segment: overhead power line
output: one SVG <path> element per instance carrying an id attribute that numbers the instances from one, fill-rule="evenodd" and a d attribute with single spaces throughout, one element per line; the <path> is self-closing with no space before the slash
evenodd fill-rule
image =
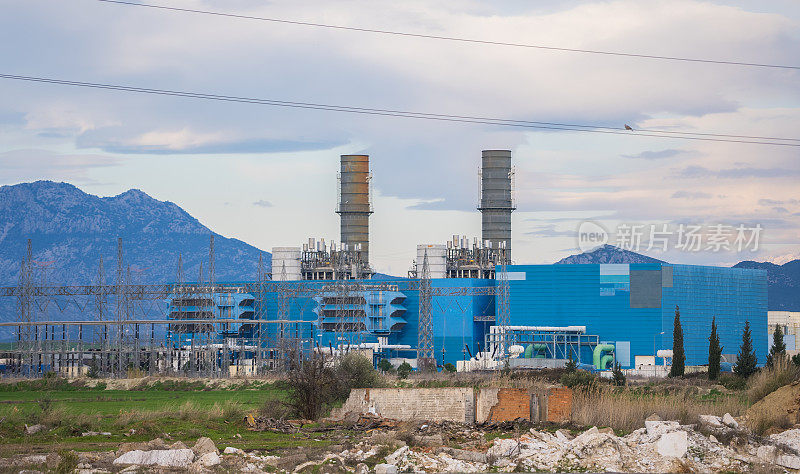
<path id="1" fill-rule="evenodd" d="M 125 5 L 172 11 L 209 15 L 240 19 L 253 20 L 320 28 L 389 35 L 466 43 L 536 49 L 563 52 L 579 53 L 656 60 L 660 60 L 753 67 L 787 69 L 800 70 L 800 66 L 748 62 L 740 61 L 682 57 L 632 53 L 616 51 L 570 48 L 535 44 L 507 42 L 416 33 L 328 24 L 276 18 L 237 14 L 215 11 L 173 7 L 163 5 L 117 0 L 97 0 L 104 3 Z"/>
<path id="2" fill-rule="evenodd" d="M 608 134 L 644 137 L 670 138 L 688 140 L 800 147 L 800 138 L 790 138 L 713 134 L 702 134 L 709 136 L 696 136 L 701 134 L 693 132 L 661 131 L 645 130 L 647 131 L 626 130 L 622 128 L 600 127 L 552 122 L 542 122 L 472 116 L 443 114 L 325 104 L 268 99 L 161 89 L 146 88 L 113 84 L 85 82 L 61 79 L 16 75 L 0 73 L 0 78 L 5 79 L 99 89 L 188 98 L 304 109 L 320 110 L 370 115 L 396 117 L 462 123 L 481 124 L 521 128 Z"/>

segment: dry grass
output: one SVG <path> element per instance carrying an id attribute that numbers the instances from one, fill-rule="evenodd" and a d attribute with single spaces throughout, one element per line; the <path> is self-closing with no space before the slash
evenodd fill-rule
<path id="1" fill-rule="evenodd" d="M 628 390 L 616 390 L 608 388 L 600 388 L 592 391 L 576 391 L 574 395 L 572 414 L 572 421 L 578 424 L 588 426 L 608 426 L 617 430 L 630 431 L 644 427 L 644 420 L 650 415 L 654 413 L 666 420 L 677 420 L 685 424 L 697 422 L 698 415 L 709 414 L 721 416 L 728 412 L 737 417 L 747 409 L 746 399 L 735 395 L 721 395 L 707 399 L 700 398 L 688 391 L 682 390 L 674 390 L 662 393 L 638 393 Z"/>
<path id="2" fill-rule="evenodd" d="M 787 357 L 782 358 L 776 358 L 772 367 L 765 367 L 748 379 L 747 384 L 747 393 L 748 397 L 753 404 L 783 386 L 787 385 L 800 378 L 800 371 Z"/>

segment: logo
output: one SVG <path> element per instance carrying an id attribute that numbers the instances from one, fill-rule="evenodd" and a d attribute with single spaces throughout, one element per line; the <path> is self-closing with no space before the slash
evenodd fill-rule
<path id="1" fill-rule="evenodd" d="M 578 247 L 581 252 L 588 252 L 609 242 L 609 233 L 599 224 L 592 221 L 583 221 L 578 228 Z"/>

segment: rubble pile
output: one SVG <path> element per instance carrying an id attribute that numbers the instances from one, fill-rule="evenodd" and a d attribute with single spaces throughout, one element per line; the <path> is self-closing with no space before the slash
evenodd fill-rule
<path id="1" fill-rule="evenodd" d="M 315 450 L 288 450 L 280 456 L 269 455 L 256 451 L 248 452 L 229 446 L 220 451 L 210 438 L 199 438 L 191 448 L 179 441 L 169 444 L 159 438 L 147 442 L 123 443 L 116 452 L 96 453 L 79 453 L 76 472 L 83 474 L 144 471 L 235 472 L 253 472 L 392 474 L 403 472 L 501 472 L 538 471 L 693 472 L 748 471 L 791 472 L 800 471 L 800 427 L 765 437 L 758 437 L 745 430 L 734 417 L 701 416 L 697 425 L 690 425 L 649 417 L 642 429 L 620 436 L 609 428 L 580 430 L 532 428 L 518 422 L 503 425 L 507 430 L 497 429 L 501 425 L 470 425 L 451 422 L 399 422 L 372 418 L 354 420 L 341 426 L 343 433 L 337 440 L 343 442 Z M 51 469 L 58 465 L 58 454 L 14 458 L 5 468 L 29 465 L 46 466 Z M 265 430 L 301 429 L 294 423 L 261 422 Z M 362 431 L 349 431 L 350 427 L 369 427 Z"/>

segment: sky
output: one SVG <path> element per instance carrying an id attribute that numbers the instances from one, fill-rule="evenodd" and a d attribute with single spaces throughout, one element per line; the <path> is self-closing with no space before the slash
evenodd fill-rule
<path id="1" fill-rule="evenodd" d="M 453 235 L 480 236 L 478 169 L 482 149 L 510 149 L 513 153 L 517 209 L 513 217 L 514 263 L 551 263 L 583 249 L 578 230 L 596 226 L 607 233 L 607 243 L 634 246 L 628 230 L 641 229 L 641 252 L 676 263 L 728 265 L 744 260 L 783 262 L 800 256 L 800 147 L 791 147 L 572 132 L 419 120 L 148 95 L 0 79 L 0 185 L 44 179 L 70 182 L 89 193 L 107 197 L 137 187 L 157 199 L 175 202 L 216 232 L 269 251 L 274 246 L 299 246 L 309 237 L 339 241 L 335 178 L 340 154 L 370 154 L 375 214 L 371 218 L 371 261 L 377 271 L 404 276 L 420 243 L 443 243 Z M 3 0 L 0 18 L 0 73 L 279 100 L 599 126 L 776 137 L 800 138 L 800 70 L 656 60 L 440 41 L 176 12 L 82 0 Z M 792 1 L 755 2 L 649 1 L 381 1 L 151 0 L 160 5 L 346 26 L 628 53 L 800 66 L 800 4 Z M 704 240 L 700 250 L 678 246 L 679 228 L 699 225 Z M 740 226 L 759 239 L 740 250 L 733 240 Z M 647 248 L 652 227 L 666 232 L 668 243 Z M 730 249 L 707 245 L 723 225 Z"/>

